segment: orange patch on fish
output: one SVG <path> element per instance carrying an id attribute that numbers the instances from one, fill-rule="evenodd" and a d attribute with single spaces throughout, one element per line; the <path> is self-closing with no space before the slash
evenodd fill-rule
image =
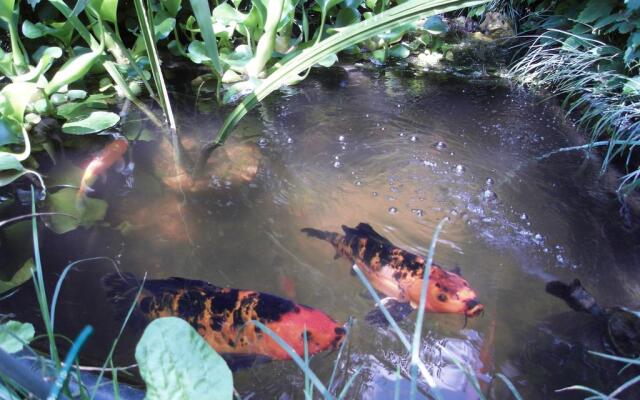
<path id="1" fill-rule="evenodd" d="M 79 208 L 83 206 L 88 191 L 91 191 L 91 186 L 96 180 L 99 175 L 103 174 L 117 162 L 122 159 L 128 148 L 128 141 L 125 139 L 116 139 L 105 146 L 105 148 L 97 155 L 92 159 L 85 169 L 80 184 L 76 199 L 76 204 Z"/>

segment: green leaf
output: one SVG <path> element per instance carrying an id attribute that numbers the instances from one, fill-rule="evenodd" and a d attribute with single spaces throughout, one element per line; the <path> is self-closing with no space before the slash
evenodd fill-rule
<path id="1" fill-rule="evenodd" d="M 336 21 L 334 27 L 338 28 L 350 25 L 359 22 L 361 16 L 357 9 L 353 8 L 341 8 L 336 17 Z"/>
<path id="2" fill-rule="evenodd" d="M 640 9 L 640 0 L 625 0 L 625 4 L 626 4 L 628 9 L 634 11 Z"/>
<path id="3" fill-rule="evenodd" d="M 16 353 L 22 350 L 24 346 L 24 343 L 29 343 L 33 338 L 35 334 L 35 330 L 32 324 L 28 323 L 22 323 L 14 320 L 10 320 L 0 325 L 0 348 L 10 354 Z"/>
<path id="4" fill-rule="evenodd" d="M 615 0 L 589 0 L 586 6 L 578 16 L 577 21 L 583 23 L 590 23 L 600 18 L 607 16 L 611 13 L 615 6 L 617 1 Z"/>
<path id="5" fill-rule="evenodd" d="M 329 67 L 333 65 L 338 62 L 338 58 L 336 54 L 331 54 L 329 55 L 323 59 L 318 61 L 317 64 L 318 65 L 325 67 Z"/>
<path id="6" fill-rule="evenodd" d="M 423 29 L 427 31 L 432 34 L 440 34 L 448 31 L 448 27 L 446 23 L 445 23 L 439 15 L 435 15 L 428 18 L 423 25 Z"/>
<path id="7" fill-rule="evenodd" d="M 225 400 L 231 399 L 233 395 L 233 378 L 231 372 L 225 362 L 201 336 L 184 320 L 174 317 L 167 317 L 154 320 L 148 325 L 136 347 L 135 356 L 142 377 L 146 384 L 147 390 L 145 398 L 149 400 L 173 399 L 180 400 L 196 399 Z"/>
<path id="8" fill-rule="evenodd" d="M 14 289 L 19 286 L 31 279 L 31 271 L 34 267 L 33 259 L 29 259 L 15 272 L 12 278 L 8 281 L 0 281 L 0 294 L 1 294 Z"/>
<path id="9" fill-rule="evenodd" d="M 82 135 L 96 133 L 115 126 L 121 118 L 116 114 L 112 112 L 98 111 L 92 111 L 89 115 L 82 119 L 66 123 L 62 126 L 62 130 L 64 133 L 76 135 Z"/>
<path id="10" fill-rule="evenodd" d="M 22 127 L 21 124 L 17 123 L 15 120 L 7 118 L 0 118 L 0 147 L 9 144 L 18 144 L 23 142 L 21 131 Z"/>
<path id="11" fill-rule="evenodd" d="M 118 0 L 90 0 L 91 5 L 100 15 L 103 20 L 116 24 L 117 20 L 117 14 Z"/>
<path id="12" fill-rule="evenodd" d="M 406 58 L 410 55 L 410 51 L 406 46 L 402 45 L 397 45 L 390 47 L 388 53 L 390 57 L 392 57 L 402 59 Z"/>
<path id="13" fill-rule="evenodd" d="M 9 170 L 23 171 L 25 169 L 20 162 L 13 155 L 4 152 L 0 152 L 0 171 Z"/>
<path id="14" fill-rule="evenodd" d="M 161 0 L 161 3 L 165 9 L 172 18 L 175 18 L 177 14 L 181 8 L 181 0 Z"/>
<path id="15" fill-rule="evenodd" d="M 215 71 L 221 76 L 223 72 L 219 61 L 216 38 L 213 29 L 211 22 L 211 11 L 207 0 L 190 0 L 194 16 L 195 16 L 206 46 L 205 49 L 207 56 L 208 56 Z"/>
<path id="16" fill-rule="evenodd" d="M 21 124 L 24 122 L 24 112 L 31 99 L 37 90 L 37 86 L 35 83 L 27 82 L 16 82 L 7 85 L 0 92 L 0 115 L 5 118 L 9 118 Z"/>
<path id="17" fill-rule="evenodd" d="M 64 188 L 54 193 L 48 195 L 45 201 L 47 210 L 51 212 L 57 212 L 67 214 L 73 216 L 74 218 L 64 215 L 55 215 L 51 216 L 47 224 L 50 229 L 56 233 L 61 234 L 71 231 L 80 226 L 90 226 L 104 219 L 108 206 L 107 202 L 103 200 L 87 197 L 84 202 L 84 208 L 80 209 L 76 206 L 78 190 L 73 188 Z M 79 182 L 74 182 L 74 184 L 79 184 Z"/>
<path id="18" fill-rule="evenodd" d="M 85 77 L 93 65 L 103 53 L 101 48 L 94 51 L 80 55 L 70 59 L 58 70 L 49 83 L 45 86 L 44 90 L 47 95 L 51 95 L 57 91 L 62 87 L 70 84 Z"/>

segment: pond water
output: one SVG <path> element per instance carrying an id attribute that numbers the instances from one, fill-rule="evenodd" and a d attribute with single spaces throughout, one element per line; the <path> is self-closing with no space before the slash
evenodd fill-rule
<path id="1" fill-rule="evenodd" d="M 579 134 L 552 104 L 495 79 L 470 79 L 398 69 L 374 70 L 352 67 L 345 70 L 332 69 L 273 95 L 239 126 L 234 144 L 252 149 L 244 162 L 258 166 L 255 176 L 233 181 L 217 176 L 203 193 L 181 195 L 162 187 L 152 159 L 162 154 L 154 143 L 135 143 L 133 154 L 137 172 L 129 183 L 111 171 L 107 185 L 94 194 L 109 199 L 107 221 L 113 228 L 125 220 L 149 225 L 124 236 L 110 227 L 82 229 L 60 236 L 41 230 L 43 253 L 51 287 L 67 262 L 90 256 L 112 256 L 123 270 L 153 278 L 177 276 L 206 280 L 220 286 L 248 288 L 290 297 L 300 303 L 322 309 L 340 322 L 355 317 L 347 354 L 343 357 L 333 390 L 339 390 L 357 369 L 362 368 L 347 398 L 393 398 L 396 369 L 401 368 L 403 398 L 408 392 L 408 354 L 390 330 L 372 327 L 363 318 L 374 304 L 344 258 L 333 260 L 334 250 L 326 243 L 306 237 L 299 229 L 309 227 L 333 231 L 365 221 L 398 246 L 424 256 L 438 221 L 448 217 L 436 249 L 435 262 L 446 267 L 458 266 L 485 306 L 485 316 L 465 321 L 459 314 L 426 314 L 421 353 L 446 399 L 477 399 L 452 360 L 438 349 L 438 344 L 454 352 L 480 374 L 504 373 L 527 398 L 581 398 L 573 393 L 556 394 L 554 390 L 578 383 L 609 391 L 629 375 L 616 376 L 617 366 L 585 353 L 588 348 L 602 349 L 602 328 L 587 316 L 570 311 L 565 304 L 544 292 L 546 281 L 580 279 L 602 305 L 634 305 L 640 292 L 637 268 L 640 249 L 637 220 L 631 211 L 622 209 L 614 193 L 615 175 L 599 176 L 598 157 L 586 158 L 583 152 L 563 153 L 538 162 L 534 158 L 558 148 L 582 143 Z M 98 327 L 86 354 L 88 365 L 103 356 L 118 328 L 99 289 L 99 277 L 112 269 L 108 262 L 92 262 L 71 273 L 64 284 L 56 319 L 57 329 L 73 337 L 86 322 Z M 235 386 L 243 399 L 302 398 L 303 376 L 292 362 L 274 362 L 235 372 Z M 194 99 L 182 85 L 174 86 L 180 137 L 198 141 L 210 139 L 221 122 L 221 115 L 197 112 Z M 32 289 L 26 289 L 0 304 L 3 312 L 13 312 L 27 320 L 36 320 Z M 131 327 L 119 347 L 117 361 L 123 365 L 131 362 L 137 332 Z M 314 356 L 311 366 L 327 383 L 336 353 Z M 495 379 L 488 390 L 490 398 L 507 398 L 503 383 Z M 408 333 L 413 331 L 415 313 L 400 325 Z"/>

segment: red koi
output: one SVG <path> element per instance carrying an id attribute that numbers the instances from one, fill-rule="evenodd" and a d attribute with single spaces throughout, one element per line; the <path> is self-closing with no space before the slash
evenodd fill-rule
<path id="1" fill-rule="evenodd" d="M 98 155 L 94 157 L 85 169 L 76 198 L 76 204 L 78 208 L 82 208 L 88 192 L 92 191 L 91 187 L 96 181 L 98 176 L 104 173 L 123 157 L 128 148 L 128 141 L 125 139 L 116 139 L 105 146 L 105 147 Z"/>

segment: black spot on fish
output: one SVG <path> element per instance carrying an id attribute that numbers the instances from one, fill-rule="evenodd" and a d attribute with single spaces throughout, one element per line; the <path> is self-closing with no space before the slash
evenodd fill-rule
<path id="1" fill-rule="evenodd" d="M 148 314 L 152 312 L 155 307 L 155 306 L 153 298 L 149 297 L 144 297 L 140 302 L 140 306 L 139 304 L 140 309 L 143 314 Z"/>
<path id="2" fill-rule="evenodd" d="M 224 315 L 226 311 L 233 312 L 237 302 L 239 289 L 232 289 L 225 292 L 217 291 L 213 296 L 210 309 L 213 314 Z"/>
<path id="3" fill-rule="evenodd" d="M 215 331 L 221 331 L 226 318 L 221 316 L 216 315 L 212 315 L 211 320 L 211 328 Z"/>
<path id="4" fill-rule="evenodd" d="M 179 316 L 190 321 L 193 320 L 202 314 L 204 306 L 204 296 L 199 292 L 195 292 L 191 291 L 185 293 L 179 298 L 178 303 L 178 307 L 177 311 Z"/>
<path id="5" fill-rule="evenodd" d="M 403 278 L 403 273 L 401 271 L 397 271 L 392 274 L 394 275 L 392 275 L 395 280 L 399 280 L 402 276 Z"/>
<path id="6" fill-rule="evenodd" d="M 232 339 L 228 339 L 228 345 L 232 347 L 236 347 L 234 346 L 236 345 L 234 340 Z"/>
<path id="7" fill-rule="evenodd" d="M 277 321 L 281 319 L 282 315 L 295 310 L 297 306 L 292 301 L 281 298 L 280 297 L 268 294 L 260 294 L 255 310 L 259 318 L 268 322 Z"/>

